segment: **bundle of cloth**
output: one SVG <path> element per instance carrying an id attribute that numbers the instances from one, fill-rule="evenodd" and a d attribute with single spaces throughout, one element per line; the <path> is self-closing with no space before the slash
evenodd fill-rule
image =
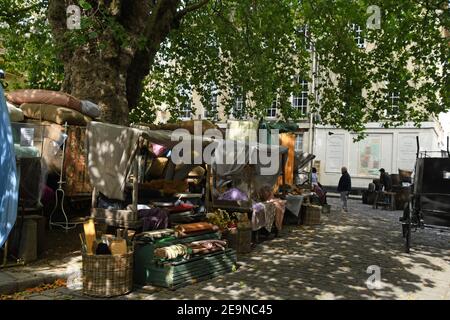
<path id="1" fill-rule="evenodd" d="M 180 258 L 178 257 L 188 258 L 192 255 L 198 255 L 210 253 L 215 252 L 221 250 L 225 250 L 227 246 L 227 242 L 223 240 L 207 240 L 195 241 L 190 243 L 182 244 L 178 244 L 164 247 L 156 248 L 154 251 L 154 256 L 161 259 L 165 259 L 170 260 Z"/>
<path id="2" fill-rule="evenodd" d="M 69 125 L 77 125 L 84 126 L 93 119 L 100 117 L 101 113 L 99 106 L 92 102 L 87 100 L 81 100 L 64 92 L 36 89 L 21 89 L 6 93 L 6 98 L 11 106 L 10 116 L 13 117 L 17 121 L 22 121 L 26 118 L 48 121 L 61 125 L 66 123 Z M 19 115 L 18 107 L 21 111 L 23 115 Z"/>
<path id="3" fill-rule="evenodd" d="M 211 232 L 217 231 L 219 228 L 216 226 L 210 223 L 204 222 L 198 222 L 196 223 L 184 224 L 176 226 L 175 229 L 175 233 L 177 237 L 184 237 Z"/>
<path id="4" fill-rule="evenodd" d="M 193 254 L 204 254 L 226 249 L 227 243 L 225 240 L 203 240 L 199 241 L 195 241 L 188 244 L 187 245 L 192 251 Z"/>
<path id="5" fill-rule="evenodd" d="M 271 186 L 265 185 L 260 189 L 258 197 L 260 202 L 254 203 L 252 207 L 253 211 L 252 214 L 252 228 L 254 232 L 264 227 L 270 233 L 274 223 L 278 231 L 281 231 L 283 222 L 286 205 L 286 200 L 282 200 L 274 197 L 274 194 Z"/>
<path id="6" fill-rule="evenodd" d="M 165 247 L 158 248 L 154 250 L 154 256 L 161 259 L 175 259 L 181 256 L 182 257 L 187 257 L 189 253 L 189 250 L 187 246 L 182 244 L 175 244 L 177 245 L 173 245 Z"/>

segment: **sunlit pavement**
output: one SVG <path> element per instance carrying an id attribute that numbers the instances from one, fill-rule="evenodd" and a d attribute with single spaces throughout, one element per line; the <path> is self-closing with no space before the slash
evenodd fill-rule
<path id="1" fill-rule="evenodd" d="M 361 201 L 349 200 L 349 213 L 341 213 L 338 209 L 338 199 L 329 199 L 333 209 L 330 214 L 322 215 L 322 221 L 320 225 L 308 227 L 298 226 L 286 226 L 279 238 L 264 242 L 256 247 L 250 254 L 239 256 L 239 269 L 235 272 L 173 291 L 152 287 L 140 288 L 125 296 L 115 299 L 413 299 L 450 299 L 450 234 L 433 230 L 421 230 L 412 234 L 413 246 L 410 254 L 404 253 L 404 243 L 399 222 L 400 211 L 373 210 L 370 206 L 361 204 Z M 91 299 L 84 296 L 78 291 L 65 288 L 60 288 L 28 296 L 27 299 Z M 377 281 L 378 269 L 381 280 Z"/>

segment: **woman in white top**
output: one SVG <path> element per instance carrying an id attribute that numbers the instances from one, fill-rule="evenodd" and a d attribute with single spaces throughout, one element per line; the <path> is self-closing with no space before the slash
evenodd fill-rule
<path id="1" fill-rule="evenodd" d="M 312 170 L 311 181 L 312 185 L 318 185 L 318 178 L 317 171 L 315 167 L 313 167 Z"/>

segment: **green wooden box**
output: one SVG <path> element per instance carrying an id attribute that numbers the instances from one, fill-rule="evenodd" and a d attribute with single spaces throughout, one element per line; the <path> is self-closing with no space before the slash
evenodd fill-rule
<path id="1" fill-rule="evenodd" d="M 236 267 L 236 252 L 232 249 L 228 249 L 207 254 L 193 257 L 191 259 L 168 263 L 169 262 L 162 263 L 154 258 L 153 252 L 156 248 L 181 243 L 211 239 L 219 239 L 219 233 L 211 233 L 197 236 L 160 242 L 140 243 L 136 243 L 135 247 L 134 282 L 139 285 L 148 285 L 148 284 L 175 289 L 200 281 L 215 277 L 222 274 L 230 272 Z"/>

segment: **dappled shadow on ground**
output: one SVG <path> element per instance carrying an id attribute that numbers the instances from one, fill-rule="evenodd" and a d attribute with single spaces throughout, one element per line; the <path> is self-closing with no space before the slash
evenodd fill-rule
<path id="1" fill-rule="evenodd" d="M 280 238 L 265 242 L 257 247 L 251 254 L 239 256 L 239 271 L 212 280 L 189 286 L 167 294 L 163 298 L 190 299 L 400 299 L 415 298 L 416 295 L 433 296 L 437 298 L 446 294 L 449 284 L 448 276 L 450 271 L 447 261 L 443 259 L 448 257 L 450 235 L 446 234 L 437 235 L 435 231 L 413 234 L 415 246 L 410 255 L 403 252 L 403 240 L 398 219 L 400 212 L 373 210 L 368 206 L 358 206 L 359 210 L 352 208 L 348 214 L 343 214 L 334 210 L 329 215 L 324 217 L 321 225 L 304 227 L 300 226 L 288 226 L 283 231 Z M 366 281 L 372 273 L 367 274 L 367 268 L 373 265 L 379 266 L 381 271 L 381 289 L 367 289 Z M 157 294 L 153 294 L 150 298 L 158 298 Z"/>
<path id="2" fill-rule="evenodd" d="M 450 242 L 450 234 L 429 230 L 421 230 L 413 234 L 413 248 L 410 254 L 404 253 L 404 244 L 398 219 L 401 212 L 375 210 L 356 201 L 351 201 L 350 213 L 343 214 L 333 209 L 329 215 L 323 215 L 322 224 L 315 226 L 286 226 L 279 237 L 259 244 L 251 253 L 238 256 L 239 269 L 235 272 L 173 291 L 152 287 L 141 288 L 118 299 L 291 299 L 438 299 L 449 298 L 450 278 L 449 254 Z M 366 282 L 371 274 L 367 273 L 367 268 L 374 265 L 380 267 L 381 275 L 381 289 L 368 289 Z M 64 297 L 69 294 L 76 299 L 88 299 L 78 292 L 63 288 L 57 297 Z M 335 209 L 337 204 L 337 199 L 329 199 Z M 52 291 L 47 294 L 51 300 Z"/>

